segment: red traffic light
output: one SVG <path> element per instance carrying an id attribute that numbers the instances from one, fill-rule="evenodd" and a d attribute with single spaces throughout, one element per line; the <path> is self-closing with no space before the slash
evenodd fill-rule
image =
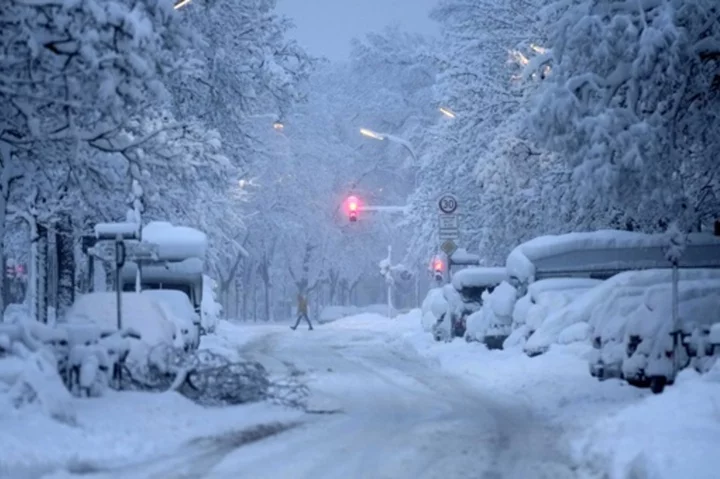
<path id="1" fill-rule="evenodd" d="M 435 259 L 433 264 L 434 266 L 434 270 L 437 272 L 441 272 L 443 271 L 443 267 L 444 265 L 442 260 L 440 259 Z"/>
<path id="2" fill-rule="evenodd" d="M 347 201 L 348 201 L 348 208 L 349 212 L 355 212 L 357 211 L 359 207 L 359 203 L 358 198 L 354 196 L 350 196 Z"/>
<path id="3" fill-rule="evenodd" d="M 347 213 L 351 222 L 357 221 L 358 212 L 360 208 L 360 204 L 359 199 L 355 196 L 349 196 L 346 201 L 346 205 Z"/>

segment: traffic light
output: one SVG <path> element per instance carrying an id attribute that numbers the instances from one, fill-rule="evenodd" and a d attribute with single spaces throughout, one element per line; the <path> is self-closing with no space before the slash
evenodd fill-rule
<path id="1" fill-rule="evenodd" d="M 441 258 L 435 258 L 433 261 L 433 265 L 434 277 L 436 281 L 441 282 L 442 282 L 443 278 L 444 263 Z"/>
<path id="2" fill-rule="evenodd" d="M 359 205 L 359 199 L 355 196 L 351 196 L 347 198 L 346 206 L 348 215 L 350 222 L 356 222 L 358 217 Z"/>

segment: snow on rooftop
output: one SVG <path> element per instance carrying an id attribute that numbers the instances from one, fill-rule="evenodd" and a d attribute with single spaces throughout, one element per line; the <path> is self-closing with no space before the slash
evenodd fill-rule
<path id="1" fill-rule="evenodd" d="M 600 230 L 592 232 L 578 232 L 559 235 L 548 235 L 535 238 L 514 248 L 507 258 L 506 266 L 510 275 L 523 280 L 535 278 L 537 264 L 541 262 L 548 264 L 553 257 L 561 257 L 565 254 L 568 267 L 576 268 L 579 263 L 587 263 L 587 267 L 595 269 L 602 267 L 613 269 L 622 267 L 627 264 L 645 268 L 661 268 L 667 265 L 663 249 L 670 245 L 668 234 L 649 234 L 616 230 Z M 683 257 L 693 262 L 714 261 L 720 264 L 720 237 L 714 236 L 704 233 L 687 234 L 687 246 L 695 246 L 694 251 L 686 252 Z M 619 255 L 620 250 L 633 248 L 638 250 Z M 552 264 L 553 269 L 562 265 L 559 258 L 556 264 Z M 618 254 L 611 254 L 614 249 Z"/>
<path id="2" fill-rule="evenodd" d="M 174 261 L 180 261 L 189 258 L 204 258 L 206 254 L 208 241 L 205 233 L 196 229 L 184 226 L 176 226 L 166 222 L 155 221 L 157 222 L 151 222 L 142 228 L 142 241 L 157 244 L 159 248 L 158 254 L 159 260 Z"/>
<path id="3" fill-rule="evenodd" d="M 125 238 L 133 238 L 137 237 L 139 228 L 137 223 L 129 222 L 119 222 L 117 223 L 99 223 L 95 225 L 95 236 L 100 239 L 114 239 L 118 235 Z"/>
<path id="4" fill-rule="evenodd" d="M 458 264 L 466 264 L 464 265 L 473 264 L 479 264 L 480 260 L 480 256 L 476 254 L 469 253 L 465 248 L 458 248 L 451 256 L 453 263 Z"/>
<path id="5" fill-rule="evenodd" d="M 452 280 L 453 287 L 458 290 L 469 287 L 494 286 L 509 278 L 505 267 L 471 267 L 462 270 L 454 274 Z"/>
<path id="6" fill-rule="evenodd" d="M 180 280 L 184 282 L 191 278 L 200 285 L 202 282 L 202 276 L 204 265 L 202 260 L 194 256 L 183 261 L 176 262 L 157 265 L 144 265 L 142 269 L 142 277 L 144 281 L 174 282 Z M 127 262 L 122 269 L 122 274 L 123 280 L 134 279 L 137 269 L 137 265 L 133 262 Z"/>

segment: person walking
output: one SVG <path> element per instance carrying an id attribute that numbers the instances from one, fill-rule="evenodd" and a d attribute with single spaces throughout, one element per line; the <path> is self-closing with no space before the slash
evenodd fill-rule
<path id="1" fill-rule="evenodd" d="M 291 326 L 291 329 L 296 330 L 300 323 L 303 318 L 308 324 L 309 330 L 313 330 L 312 324 L 308 316 L 308 306 L 306 298 L 300 293 L 298 293 L 297 298 L 297 314 L 298 314 L 296 322 L 294 326 Z"/>

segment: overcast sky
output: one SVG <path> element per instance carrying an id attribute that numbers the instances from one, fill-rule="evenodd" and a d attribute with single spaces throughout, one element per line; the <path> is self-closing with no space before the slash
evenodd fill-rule
<path id="1" fill-rule="evenodd" d="M 379 31 L 387 25 L 397 23 L 405 30 L 423 33 L 436 33 L 437 29 L 433 22 L 427 18 L 429 11 L 437 0 L 278 0 L 278 10 L 293 19 L 297 27 L 292 34 L 310 53 L 319 56 L 325 56 L 333 60 L 341 60 L 346 58 L 349 52 L 349 42 L 351 38 L 361 36 L 368 32 Z"/>

